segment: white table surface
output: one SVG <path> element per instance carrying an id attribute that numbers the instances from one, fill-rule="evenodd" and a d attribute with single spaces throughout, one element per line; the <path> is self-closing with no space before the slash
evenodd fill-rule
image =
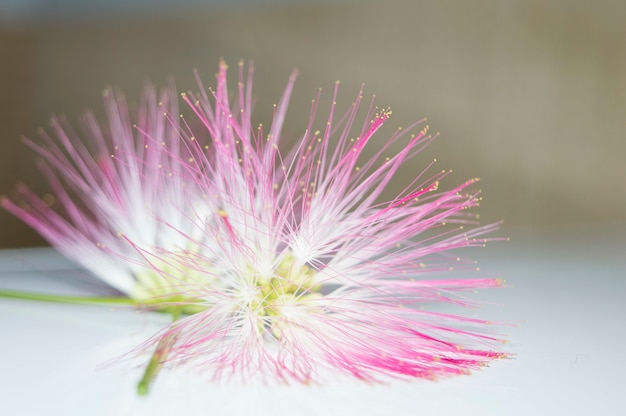
<path id="1" fill-rule="evenodd" d="M 626 415 L 625 347 L 626 343 L 626 225 L 555 227 L 544 229 L 508 228 L 499 233 L 513 238 L 510 243 L 495 243 L 486 248 L 464 253 L 480 260 L 481 269 L 503 273 L 508 288 L 481 291 L 477 296 L 493 303 L 479 310 L 480 315 L 519 324 L 508 329 L 510 350 L 518 355 L 514 359 L 497 361 L 482 371 L 434 382 L 421 380 L 373 386 L 350 381 L 314 387 L 308 386 L 212 385 L 199 376 L 182 370 L 161 373 L 149 397 L 136 397 L 135 386 L 146 360 L 120 362 L 111 360 L 130 350 L 168 320 L 165 316 L 93 306 L 64 305 L 5 299 L 0 300 L 0 415 L 274 415 L 512 415 Z M 0 288 L 67 294 L 106 295 L 107 289 L 94 280 L 84 279 L 84 273 L 50 249 L 0 250 Z"/>

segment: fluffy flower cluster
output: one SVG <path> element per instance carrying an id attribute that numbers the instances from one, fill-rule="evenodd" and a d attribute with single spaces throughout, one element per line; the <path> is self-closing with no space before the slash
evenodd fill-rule
<path id="1" fill-rule="evenodd" d="M 178 115 L 177 101 L 170 88 L 158 100 L 153 89 L 148 88 L 133 123 L 123 97 L 108 90 L 104 93 L 108 122 L 103 128 L 88 114 L 85 128 L 91 148 L 86 147 L 65 121 L 52 120 L 56 140 L 42 133 L 42 143 L 28 142 L 45 160 L 41 165 L 57 198 L 53 201 L 38 198 L 24 186 L 18 188 L 18 203 L 4 198 L 1 205 L 40 232 L 53 246 L 112 286 L 144 305 L 175 310 L 182 317 L 144 343 L 146 348 L 167 340 L 167 361 L 177 364 L 187 362 L 203 367 L 216 380 L 233 376 L 246 379 L 256 374 L 288 381 L 309 382 L 337 372 L 373 381 L 388 376 L 433 378 L 440 375 L 464 373 L 502 355 L 498 351 L 500 340 L 486 332 L 487 321 L 427 309 L 432 302 L 470 305 L 459 292 L 502 285 L 498 278 L 438 279 L 435 275 L 450 268 L 453 263 L 470 266 L 448 252 L 453 249 L 486 244 L 483 235 L 497 228 L 497 224 L 480 227 L 466 210 L 478 204 L 478 191 L 471 190 L 474 179 L 442 192 L 438 184 L 448 173 L 421 171 L 400 196 L 381 203 L 381 193 L 394 178 L 399 168 L 433 139 L 421 122 L 395 132 L 373 156 L 364 157 L 363 150 L 392 112 L 377 109 L 370 103 L 363 122 L 358 115 L 363 102 L 361 92 L 343 117 L 336 117 L 337 86 L 322 130 L 316 130 L 318 98 L 313 101 L 310 120 L 298 144 L 286 153 L 278 146 L 295 77 L 291 76 L 268 130 L 252 124 L 252 68 L 240 64 L 238 88 L 230 95 L 227 86 L 227 66 L 221 63 L 215 88 L 195 93 L 181 94 L 193 113 L 193 120 Z M 390 147 L 399 140 L 406 141 L 400 153 L 386 157 Z"/>

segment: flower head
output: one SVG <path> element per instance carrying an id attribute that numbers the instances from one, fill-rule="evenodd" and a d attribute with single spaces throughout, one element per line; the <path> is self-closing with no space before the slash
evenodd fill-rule
<path id="1" fill-rule="evenodd" d="M 315 130 L 318 97 L 313 103 L 309 124 L 296 146 L 284 153 L 279 143 L 295 76 L 290 79 L 268 130 L 251 127 L 251 69 L 246 81 L 242 63 L 234 102 L 227 88 L 227 66 L 222 64 L 217 75 L 217 86 L 208 93 L 182 95 L 201 123 L 201 128 L 186 128 L 185 137 L 209 136 L 208 145 L 186 139 L 193 163 L 186 164 L 180 174 L 194 191 L 185 195 L 196 201 L 200 190 L 202 213 L 197 222 L 202 239 L 191 238 L 196 249 L 180 262 L 214 282 L 210 285 L 189 285 L 207 309 L 172 325 L 154 338 L 175 336 L 177 341 L 170 352 L 171 361 L 201 363 L 217 378 L 232 375 L 272 374 L 281 379 L 308 382 L 330 369 L 370 381 L 387 375 L 429 377 L 466 372 L 502 355 L 495 351 L 500 340 L 482 331 L 487 322 L 420 308 L 436 301 L 467 305 L 468 301 L 456 294 L 464 290 L 501 285 L 500 279 L 437 279 L 433 276 L 459 261 L 446 252 L 456 248 L 485 245 L 482 235 L 495 229 L 497 224 L 474 229 L 475 217 L 465 211 L 479 204 L 478 192 L 470 190 L 475 178 L 443 192 L 438 185 L 448 172 L 420 173 L 402 194 L 388 202 L 380 202 L 381 194 L 401 166 L 433 139 L 421 123 L 396 131 L 373 157 L 364 158 L 363 149 L 391 114 L 390 110 L 377 110 L 371 103 L 364 120 L 359 122 L 358 111 L 362 103 L 362 92 L 342 119 L 335 121 L 336 85 L 328 116 L 322 119 L 323 130 Z M 385 158 L 390 146 L 401 139 L 406 142 L 401 152 Z"/>
<path id="2" fill-rule="evenodd" d="M 57 123 L 53 124 L 61 145 L 44 136 L 46 146 L 31 144 L 48 162 L 44 165 L 61 207 L 60 214 L 24 189 L 20 190 L 27 208 L 4 199 L 2 205 L 36 228 L 60 250 L 130 296 L 143 301 L 157 301 L 181 308 L 184 316 L 145 342 L 144 347 L 166 348 L 169 363 L 192 363 L 206 370 L 213 379 L 260 376 L 302 382 L 323 379 L 326 374 L 340 373 L 372 381 L 390 376 L 434 378 L 441 375 L 465 373 L 499 356 L 500 339 L 487 333 L 488 322 L 429 308 L 436 303 L 471 305 L 461 291 L 500 286 L 499 278 L 440 278 L 453 265 L 471 267 L 449 250 L 486 244 L 483 235 L 496 229 L 499 224 L 477 227 L 475 217 L 466 210 L 478 206 L 479 192 L 473 189 L 475 178 L 445 191 L 439 184 L 450 172 L 421 169 L 405 191 L 388 201 L 380 202 L 384 190 L 396 177 L 397 170 L 433 139 L 423 121 L 396 131 L 374 155 L 366 158 L 363 151 L 392 113 L 369 104 L 364 118 L 358 117 L 363 103 L 362 90 L 343 117 L 336 117 L 337 84 L 328 115 L 321 118 L 322 128 L 316 130 L 319 96 L 313 101 L 310 120 L 296 146 L 285 152 L 279 143 L 295 76 L 291 76 L 268 130 L 252 124 L 252 67 L 239 66 L 239 86 L 231 96 L 227 86 L 227 66 L 221 63 L 215 88 L 181 95 L 193 112 L 192 118 L 178 117 L 175 101 L 166 94 L 158 105 L 151 89 L 133 134 L 123 100 L 106 97 L 110 132 L 102 133 L 91 117 L 88 125 L 98 153 L 108 156 L 97 160 Z M 402 140 L 405 146 L 394 156 L 389 147 Z"/>
<path id="3" fill-rule="evenodd" d="M 123 95 L 108 89 L 103 92 L 107 123 L 100 126 L 92 113 L 87 113 L 83 119 L 84 135 L 83 140 L 63 118 L 53 117 L 50 122 L 53 136 L 40 129 L 41 142 L 24 139 L 42 158 L 39 165 L 51 186 L 54 196 L 38 197 L 23 184 L 17 188 L 17 203 L 3 196 L 1 205 L 35 229 L 59 251 L 116 289 L 138 301 L 164 300 L 180 290 L 171 287 L 177 283 L 167 279 L 166 274 L 177 268 L 176 263 L 162 264 L 158 273 L 145 267 L 145 257 L 133 247 L 147 247 L 154 252 L 188 250 L 190 242 L 181 232 L 196 229 L 179 205 L 186 191 L 180 178 L 173 175 L 185 154 L 178 135 L 178 111 L 177 98 L 173 88 L 166 89 L 159 98 L 152 87 L 146 86 L 138 112 L 132 116 Z M 184 280 L 198 276 L 182 271 L 173 273 Z M 178 157 L 172 158 L 168 152 L 174 152 Z"/>

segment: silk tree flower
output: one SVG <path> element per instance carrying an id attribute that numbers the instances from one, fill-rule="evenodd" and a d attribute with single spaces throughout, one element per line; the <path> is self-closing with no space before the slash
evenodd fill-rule
<path id="1" fill-rule="evenodd" d="M 200 229 L 188 236 L 195 250 L 184 252 L 178 262 L 213 283 L 209 285 L 189 281 L 188 289 L 196 294 L 204 310 L 172 324 L 145 343 L 144 348 L 168 340 L 167 360 L 175 364 L 190 363 L 206 370 L 214 380 L 234 378 L 246 380 L 254 376 L 306 383 L 342 373 L 370 382 L 390 377 L 426 377 L 465 373 L 504 355 L 497 351 L 502 340 L 486 331 L 490 322 L 448 313 L 428 306 L 440 302 L 468 306 L 472 303 L 462 296 L 463 291 L 501 286 L 498 278 L 441 279 L 439 275 L 453 267 L 471 267 L 449 252 L 460 247 L 482 246 L 489 240 L 482 236 L 498 228 L 498 224 L 476 227 L 476 217 L 465 211 L 479 204 L 479 191 L 471 190 L 474 178 L 448 190 L 440 191 L 440 183 L 450 171 L 420 172 L 400 196 L 381 203 L 381 193 L 396 176 L 397 171 L 433 139 L 423 122 L 396 131 L 372 157 L 364 157 L 363 150 L 392 113 L 370 103 L 361 122 L 362 90 L 343 118 L 336 120 L 337 85 L 328 116 L 322 119 L 322 130 L 316 130 L 319 95 L 313 103 L 309 122 L 296 146 L 284 153 L 279 145 L 295 75 L 289 81 L 268 130 L 251 125 L 252 67 L 247 74 L 240 63 L 238 88 L 231 97 L 227 85 L 227 66 L 222 62 L 217 77 L 217 86 L 208 93 L 199 80 L 201 93 L 181 94 L 201 126 L 192 128 L 189 121 L 182 130 L 192 163 L 179 158 L 180 178 L 193 185 L 185 195 L 185 206 L 196 206 L 200 189 L 202 211 L 196 222 Z M 403 139 L 405 145 L 399 153 L 388 156 L 391 145 Z M 169 253 L 162 253 L 154 264 L 168 261 Z M 194 138 L 208 135 L 209 141 L 204 145 Z"/>
<path id="2" fill-rule="evenodd" d="M 490 334 L 490 322 L 449 313 L 439 304 L 474 306 L 463 292 L 501 286 L 501 279 L 444 277 L 450 268 L 473 270 L 473 263 L 459 259 L 453 249 L 485 245 L 498 223 L 480 227 L 470 209 L 478 205 L 480 198 L 474 178 L 444 191 L 439 186 L 450 171 L 431 172 L 430 165 L 420 169 L 401 194 L 386 202 L 381 198 L 385 188 L 396 179 L 398 170 L 434 139 L 422 121 L 395 131 L 371 157 L 363 151 L 392 113 L 363 103 L 362 90 L 344 116 L 337 116 L 338 83 L 327 116 L 317 117 L 320 95 L 313 101 L 310 118 L 300 140 L 288 151 L 279 145 L 296 74 L 289 81 L 268 129 L 252 124 L 252 67 L 239 66 L 239 84 L 232 96 L 227 87 L 227 66 L 221 62 L 215 88 L 206 90 L 199 79 L 200 92 L 181 94 L 191 111 L 191 117 L 180 116 L 171 88 L 158 101 L 153 88 L 148 88 L 134 122 L 121 95 L 106 91 L 104 96 L 108 122 L 102 129 L 91 114 L 86 117 L 86 131 L 91 147 L 84 145 L 64 120 L 52 119 L 56 140 L 42 132 L 43 144 L 27 141 L 45 160 L 41 165 L 56 196 L 52 204 L 20 185 L 17 203 L 3 197 L 1 205 L 40 232 L 54 247 L 139 304 L 172 311 L 176 320 L 138 347 L 138 351 L 154 351 L 143 380 L 149 382 L 163 363 L 173 367 L 186 364 L 205 371 L 212 380 L 261 378 L 267 380 L 309 383 L 342 374 L 373 382 L 390 378 L 429 378 L 470 372 L 501 356 L 502 338 Z M 399 141 L 403 148 L 394 155 L 390 148 Z"/>
<path id="3" fill-rule="evenodd" d="M 77 134 L 65 119 L 57 117 L 51 119 L 52 137 L 41 128 L 39 143 L 25 138 L 26 143 L 42 157 L 39 166 L 49 182 L 54 194 L 40 198 L 24 185 L 17 186 L 17 203 L 3 197 L 1 201 L 2 206 L 35 229 L 59 251 L 113 287 L 137 302 L 161 304 L 178 300 L 181 290 L 176 287 L 180 282 L 201 277 L 180 268 L 172 254 L 170 262 L 160 264 L 159 273 L 146 267 L 146 260 L 134 247 L 142 246 L 151 252 L 189 250 L 190 241 L 179 231 L 197 229 L 178 205 L 185 191 L 181 179 L 172 175 L 185 152 L 178 136 L 178 104 L 175 90 L 171 87 L 165 90 L 159 98 L 154 88 L 147 86 L 135 117 L 131 115 L 123 95 L 107 88 L 103 93 L 107 122 L 100 126 L 91 111 L 83 119 L 84 140 Z M 170 157 L 168 152 L 176 152 L 177 158 Z M 168 271 L 176 280 L 165 277 Z"/>

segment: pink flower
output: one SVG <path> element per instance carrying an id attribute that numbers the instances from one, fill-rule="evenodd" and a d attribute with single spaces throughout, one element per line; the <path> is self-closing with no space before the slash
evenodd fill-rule
<path id="1" fill-rule="evenodd" d="M 108 89 L 103 92 L 107 123 L 101 127 L 91 112 L 86 114 L 83 121 L 85 142 L 77 135 L 66 120 L 53 117 L 50 123 L 55 136 L 51 137 L 41 128 L 41 143 L 25 139 L 26 143 L 42 157 L 39 166 L 51 185 L 54 196 L 38 197 L 24 185 L 19 186 L 17 192 L 18 203 L 2 197 L 1 205 L 35 229 L 59 251 L 107 283 L 135 300 L 160 302 L 170 300 L 178 282 L 165 277 L 168 270 L 176 269 L 176 264 L 162 265 L 158 273 L 146 267 L 146 256 L 135 248 L 144 247 L 151 252 L 167 251 L 172 252 L 189 249 L 189 239 L 179 233 L 186 230 L 191 233 L 198 228 L 179 206 L 185 192 L 185 183 L 171 173 L 178 170 L 186 151 L 179 137 L 177 96 L 172 88 L 165 90 L 159 100 L 154 88 L 146 87 L 136 116 L 132 118 L 123 96 Z M 189 273 L 177 274 L 183 280 L 189 280 Z M 177 158 L 170 157 L 169 152 L 176 152 Z"/>
<path id="2" fill-rule="evenodd" d="M 432 304 L 472 305 L 460 292 L 502 285 L 499 278 L 443 278 L 438 276 L 453 267 L 473 269 L 473 263 L 459 259 L 450 250 L 486 244 L 484 235 L 496 229 L 498 224 L 479 227 L 469 209 L 479 204 L 474 178 L 444 192 L 439 184 L 450 172 L 421 170 L 400 196 L 381 203 L 381 194 L 400 168 L 433 139 L 423 121 L 393 133 L 373 157 L 364 157 L 363 149 L 391 115 L 391 110 L 378 110 L 371 103 L 361 118 L 362 90 L 343 117 L 336 117 L 337 85 L 329 113 L 318 129 L 317 107 L 320 97 L 313 101 L 310 120 L 299 142 L 286 153 L 279 146 L 295 75 L 291 77 L 268 130 L 252 124 L 252 66 L 246 75 L 241 62 L 238 87 L 231 96 L 227 88 L 227 66 L 221 63 L 215 89 L 194 94 L 181 94 L 192 110 L 194 120 L 179 117 L 175 102 L 167 92 L 158 105 L 153 91 L 149 88 L 133 132 L 123 99 L 105 93 L 109 131 L 102 131 L 90 115 L 86 127 L 95 149 L 86 149 L 64 124 L 52 120 L 58 143 L 43 135 L 44 145 L 30 143 L 47 161 L 42 165 L 58 199 L 52 207 L 21 186 L 22 205 L 3 199 L 3 206 L 42 233 L 54 246 L 111 285 L 140 302 L 171 308 L 184 316 L 145 342 L 139 350 L 157 347 L 157 359 L 175 365 L 185 363 L 206 371 L 213 380 L 261 378 L 308 383 L 342 373 L 369 381 L 466 373 L 500 357 L 501 338 L 489 334 L 487 321 L 454 315 Z M 401 152 L 389 155 L 392 143 L 404 142 Z"/>
<path id="3" fill-rule="evenodd" d="M 372 102 L 363 121 L 357 122 L 362 92 L 339 123 L 335 119 L 335 104 L 338 91 L 335 87 L 331 109 L 320 130 L 315 130 L 318 99 L 313 102 L 310 121 L 297 145 L 286 153 L 280 151 L 279 143 L 295 76 L 290 78 L 268 131 L 251 126 L 252 68 L 246 78 L 242 63 L 239 67 L 239 82 L 233 105 L 227 87 L 227 66 L 221 63 L 216 88 L 209 93 L 181 95 L 201 122 L 201 128 L 185 128 L 192 163 L 184 165 L 181 177 L 193 185 L 187 206 L 194 206 L 200 188 L 205 216 L 200 219 L 202 239 L 190 237 L 195 248 L 181 263 L 212 280 L 211 286 L 188 285 L 206 309 L 173 324 L 146 343 L 175 339 L 168 358 L 174 363 L 193 362 L 208 370 L 214 379 L 233 376 L 245 379 L 257 375 L 306 382 L 324 378 L 326 374 L 344 373 L 367 381 L 389 376 L 434 378 L 441 375 L 464 373 L 502 355 L 497 350 L 501 340 L 484 332 L 488 322 L 421 308 L 439 302 L 468 305 L 458 292 L 501 285 L 500 279 L 438 279 L 433 276 L 454 266 L 469 266 L 447 252 L 456 248 L 485 245 L 483 235 L 497 228 L 497 224 L 475 229 L 475 217 L 465 211 L 478 204 L 478 191 L 470 191 L 473 179 L 447 191 L 439 191 L 439 182 L 449 173 L 441 170 L 431 175 L 421 171 L 402 195 L 382 204 L 379 197 L 399 168 L 433 139 L 421 122 L 393 134 L 373 157 L 364 159 L 362 151 L 392 111 L 375 109 Z M 405 146 L 398 154 L 385 157 L 391 144 L 404 139 Z M 209 135 L 207 146 L 188 138 Z"/>

